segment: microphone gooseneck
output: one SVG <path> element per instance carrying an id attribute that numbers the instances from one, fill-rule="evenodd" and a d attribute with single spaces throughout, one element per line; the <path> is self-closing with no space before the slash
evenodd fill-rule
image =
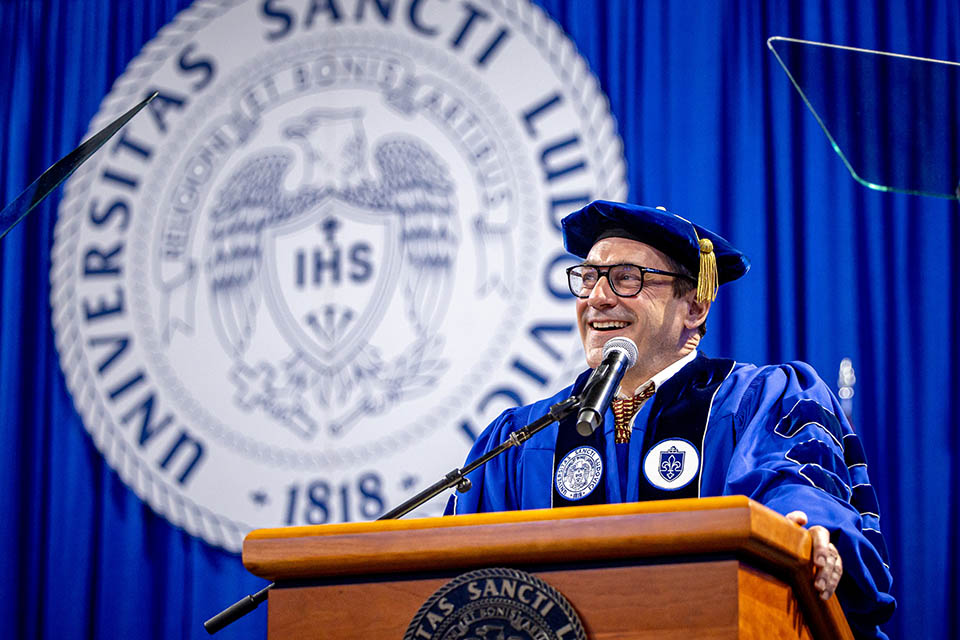
<path id="1" fill-rule="evenodd" d="M 613 337 L 605 343 L 602 350 L 602 361 L 591 377 L 583 393 L 577 424 L 577 432 L 583 436 L 590 436 L 602 422 L 604 413 L 610 404 L 617 389 L 626 371 L 635 365 L 639 356 L 637 347 L 633 341 L 625 337 Z"/>

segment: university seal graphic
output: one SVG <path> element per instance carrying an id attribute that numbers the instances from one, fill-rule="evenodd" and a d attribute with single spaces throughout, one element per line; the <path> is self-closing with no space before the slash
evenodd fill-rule
<path id="1" fill-rule="evenodd" d="M 588 446 L 582 446 L 575 449 L 566 455 L 558 466 L 555 476 L 555 483 L 558 493 L 568 500 L 578 500 L 590 495 L 600 482 L 603 469 L 602 457 L 595 448 Z"/>
<path id="2" fill-rule="evenodd" d="M 574 260 L 560 249 L 560 217 L 595 198 L 625 198 L 623 149 L 607 104 L 586 64 L 556 24 L 526 0 L 402 0 L 199 0 L 158 33 L 119 78 L 89 127 L 96 129 L 153 90 L 159 97 L 69 181 L 58 215 L 52 270 L 52 310 L 60 361 L 76 408 L 98 448 L 123 480 L 157 512 L 194 535 L 235 552 L 250 528 L 372 519 L 459 464 L 480 429 L 505 408 L 544 396 L 562 385 L 583 363 L 563 271 Z M 432 516 L 443 507 L 440 500 L 419 513 Z"/>
<path id="3" fill-rule="evenodd" d="M 408 628 L 403 640 L 586 640 L 586 633 L 574 609 L 562 595 L 542 580 L 526 572 L 504 568 L 480 569 L 461 575 L 439 589 L 420 609 Z"/>

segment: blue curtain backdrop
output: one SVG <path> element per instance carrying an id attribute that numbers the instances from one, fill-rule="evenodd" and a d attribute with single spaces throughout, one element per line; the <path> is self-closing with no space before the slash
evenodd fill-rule
<path id="1" fill-rule="evenodd" d="M 755 267 L 747 278 L 721 293 L 704 347 L 709 353 L 761 363 L 803 358 L 833 382 L 841 357 L 852 357 L 857 373 L 855 422 L 866 448 L 881 505 L 899 609 L 886 629 L 893 638 L 949 638 L 960 634 L 960 557 L 947 532 L 957 531 L 959 444 L 955 428 L 960 385 L 950 365 L 960 360 L 960 341 L 953 329 L 960 314 L 957 203 L 867 190 L 851 179 L 764 44 L 767 37 L 777 35 L 960 61 L 960 4 L 953 0 L 874 2 L 826 0 L 819 2 L 640 2 L 633 0 L 541 0 L 541 4 L 573 38 L 608 94 L 626 146 L 631 201 L 669 206 L 726 235 L 749 254 Z M 238 558 L 192 538 L 152 513 L 113 473 L 92 444 L 74 410 L 58 365 L 49 316 L 49 265 L 58 193 L 0 244 L 0 573 L 0 629 L 21 638 L 203 638 L 202 619 L 264 583 L 246 573 Z M 0 0 L 0 201 L 7 203 L 44 169 L 78 143 L 112 82 L 157 30 L 188 4 L 187 0 Z M 267 615 L 261 610 L 221 634 L 225 638 L 264 638 Z M 891 149 L 890 163 L 908 161 Z"/>

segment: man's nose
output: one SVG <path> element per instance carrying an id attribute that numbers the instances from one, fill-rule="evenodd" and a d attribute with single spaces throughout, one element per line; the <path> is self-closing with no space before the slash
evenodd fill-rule
<path id="1" fill-rule="evenodd" d="M 616 305 L 618 296 L 613 292 L 607 277 L 601 277 L 593 288 L 588 299 L 588 303 L 592 306 L 600 308 Z"/>

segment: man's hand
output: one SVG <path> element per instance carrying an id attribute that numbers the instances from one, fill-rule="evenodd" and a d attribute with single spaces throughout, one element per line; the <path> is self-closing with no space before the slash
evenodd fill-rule
<path id="1" fill-rule="evenodd" d="M 842 575 L 842 562 L 839 553 L 836 548 L 830 541 L 829 530 L 816 524 L 808 529 L 812 537 L 812 558 L 814 563 L 818 568 L 814 577 L 814 585 L 823 600 L 828 600 L 834 593 Z M 786 514 L 786 518 L 803 527 L 808 521 L 807 515 L 802 511 L 797 510 Z"/>

